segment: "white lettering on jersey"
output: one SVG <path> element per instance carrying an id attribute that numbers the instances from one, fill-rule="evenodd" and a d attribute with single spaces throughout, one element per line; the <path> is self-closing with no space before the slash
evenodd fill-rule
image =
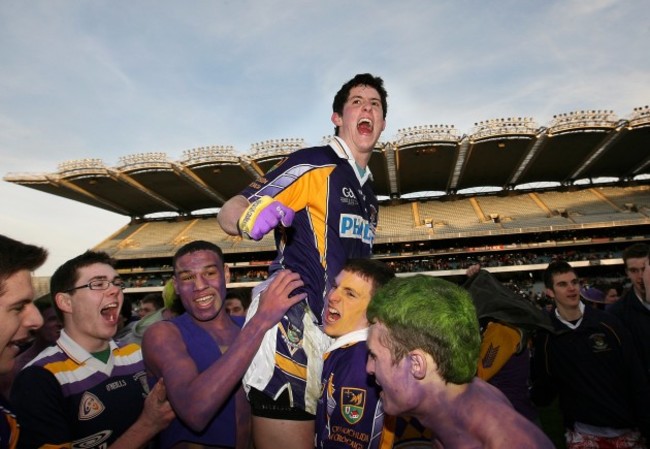
<path id="1" fill-rule="evenodd" d="M 362 217 L 357 215 L 344 213 L 340 215 L 339 230 L 339 236 L 342 238 L 353 238 L 362 240 L 365 243 L 371 245 L 374 239 L 374 230 L 370 223 Z"/>

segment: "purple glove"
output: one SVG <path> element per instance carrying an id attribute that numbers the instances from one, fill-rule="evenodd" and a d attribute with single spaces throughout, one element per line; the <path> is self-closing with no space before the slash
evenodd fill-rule
<path id="1" fill-rule="evenodd" d="M 269 232 L 280 224 L 286 227 L 290 226 L 296 213 L 290 208 L 268 196 L 264 196 L 251 204 L 241 216 L 238 223 L 241 234 L 257 241 L 263 238 Z"/>

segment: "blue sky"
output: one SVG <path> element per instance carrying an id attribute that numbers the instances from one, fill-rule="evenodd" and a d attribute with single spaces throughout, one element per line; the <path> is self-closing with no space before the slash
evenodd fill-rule
<path id="1" fill-rule="evenodd" d="M 332 133 L 331 102 L 336 90 L 356 73 L 367 72 L 383 76 L 389 95 L 388 125 L 381 140 L 393 140 L 399 128 L 427 124 L 453 125 L 466 135 L 477 121 L 510 116 L 531 116 L 543 127 L 555 114 L 582 109 L 611 109 L 621 118 L 629 117 L 634 107 L 650 104 L 650 60 L 646 43 L 650 42 L 650 7 L 646 0 L 588 0 L 540 1 L 332 0 L 320 2 L 303 0 L 125 1 L 2 0 L 0 10 L 0 174 L 56 172 L 59 163 L 74 159 L 97 158 L 114 167 L 121 156 L 144 152 L 164 152 L 177 161 L 185 149 L 209 145 L 231 145 L 243 153 L 254 143 L 277 138 L 303 138 L 309 145 Z M 62 262 L 97 244 L 127 222 L 129 218 L 0 181 L 0 233 L 49 248 L 52 256 L 37 274 L 48 275 Z"/>

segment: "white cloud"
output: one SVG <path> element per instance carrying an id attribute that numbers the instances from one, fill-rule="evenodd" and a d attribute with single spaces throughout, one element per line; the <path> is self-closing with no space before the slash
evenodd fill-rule
<path id="1" fill-rule="evenodd" d="M 314 145 L 331 132 L 331 99 L 342 83 L 358 72 L 371 72 L 385 78 L 390 104 L 384 140 L 394 138 L 398 128 L 422 124 L 451 124 L 467 134 L 475 121 L 507 116 L 531 116 L 544 126 L 555 114 L 580 109 L 612 109 L 623 118 L 635 107 L 650 103 L 650 59 L 646 57 L 650 30 L 644 16 L 645 0 L 626 1 L 477 2 L 471 1 L 373 0 L 316 2 L 305 0 L 137 1 L 68 2 L 61 0 L 37 0 L 29 3 L 4 1 L 0 7 L 0 152 L 4 176 L 8 171 L 55 171 L 64 160 L 97 157 L 114 166 L 122 155 L 160 150 L 177 160 L 185 149 L 206 145 L 234 145 L 238 151 L 248 151 L 250 144 L 272 138 L 299 137 Z M 71 238 L 64 231 L 71 228 L 73 236 L 85 235 L 93 245 L 104 238 L 126 218 L 17 186 L 0 183 L 0 193 L 9 213 L 2 220 L 2 232 L 21 234 L 31 226 L 41 226 L 56 218 L 51 234 L 29 234 L 58 248 Z M 76 211 L 74 217 L 47 209 L 55 201 L 60 208 Z"/>

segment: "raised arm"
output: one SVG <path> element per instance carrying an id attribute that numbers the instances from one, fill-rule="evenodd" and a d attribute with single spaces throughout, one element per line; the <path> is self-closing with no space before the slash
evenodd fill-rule
<path id="1" fill-rule="evenodd" d="M 202 431 L 240 383 L 242 377 L 257 351 L 266 331 L 279 321 L 288 308 L 304 299 L 306 294 L 300 294 L 290 297 L 292 291 L 303 285 L 299 275 L 288 270 L 282 270 L 262 294 L 257 312 L 240 332 L 224 355 L 200 374 L 193 360 L 189 355 L 177 327 L 170 322 L 158 322 L 145 332 L 143 343 L 144 360 L 148 370 L 157 377 L 165 379 L 168 396 L 176 414 L 190 427 L 196 431 Z"/>
<path id="2" fill-rule="evenodd" d="M 227 202 L 219 213 L 218 218 L 219 222 L 224 230 L 228 233 L 233 235 L 240 234 L 254 240 L 260 240 L 269 232 L 278 226 L 283 226 L 287 227 L 291 225 L 295 214 L 293 210 L 282 203 L 269 196 L 263 196 L 249 204 L 247 199 L 242 196 L 236 196 Z M 220 219 L 224 212 L 223 220 L 224 225 Z"/>
<path id="3" fill-rule="evenodd" d="M 248 200 L 243 195 L 238 195 L 229 199 L 221 208 L 217 216 L 218 223 L 224 231 L 230 235 L 239 235 L 238 223 L 239 219 L 247 208 L 248 208 L 249 204 Z"/>

